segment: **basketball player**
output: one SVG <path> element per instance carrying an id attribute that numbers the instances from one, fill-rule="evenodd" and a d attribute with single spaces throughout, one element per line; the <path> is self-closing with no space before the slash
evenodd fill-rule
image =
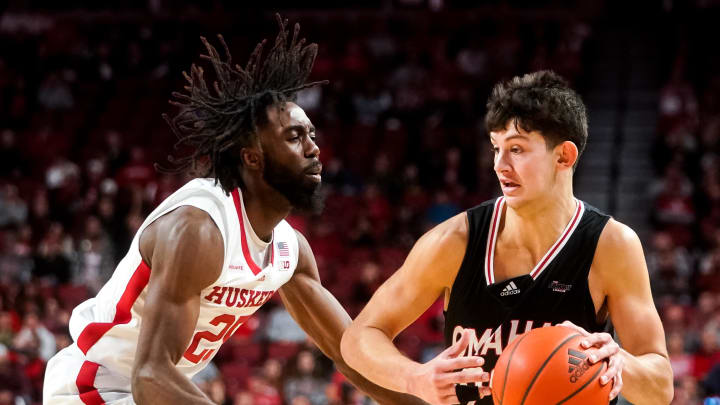
<path id="1" fill-rule="evenodd" d="M 492 404 L 488 382 L 497 358 L 512 339 L 529 329 L 565 322 L 585 334 L 584 346 L 591 363 L 608 359 L 609 367 L 601 378 L 601 384 L 614 383 L 609 400 L 621 393 L 634 404 L 669 404 L 673 395 L 672 374 L 666 350 L 663 329 L 652 299 L 642 248 L 637 235 L 629 228 L 572 196 L 573 172 L 587 139 L 587 114 L 581 99 L 561 78 L 548 70 L 521 76 L 495 86 L 487 104 L 488 110 L 485 121 L 494 154 L 494 170 L 504 194 L 443 222 L 419 239 L 400 269 L 382 285 L 342 338 L 342 352 L 348 364 L 373 382 L 392 390 L 410 393 L 434 404 L 469 403 Z M 392 339 L 417 318 L 439 297 L 444 295 L 446 312 L 445 339 L 449 349 L 423 365 L 404 357 L 392 344 Z M 458 372 L 447 366 L 468 346 L 467 357 L 475 365 Z M 608 333 L 600 333 L 610 317 L 623 346 L 621 350 Z M 450 380 L 462 378 L 475 378 L 475 384 L 455 386 Z"/>
<path id="2" fill-rule="evenodd" d="M 220 346 L 249 317 L 278 290 L 287 309 L 323 352 L 335 361 L 338 368 L 356 385 L 382 403 L 414 403 L 420 400 L 378 387 L 348 368 L 340 354 L 340 338 L 351 319 L 332 295 L 321 286 L 315 260 L 306 239 L 283 220 L 293 208 L 317 210 L 321 168 L 314 127 L 302 109 L 291 101 L 297 91 L 318 83 L 306 84 L 318 47 L 298 39 L 298 24 L 291 39 L 279 15 L 280 32 L 267 58 L 261 59 L 263 44 L 258 45 L 245 68 L 233 65 L 222 37 L 226 60 L 203 38 L 208 54 L 202 56 L 213 64 L 217 79 L 214 91 L 207 89 L 202 70 L 193 65 L 186 94 L 174 93 L 180 113 L 168 121 L 182 143 L 197 147 L 193 155 L 179 161 L 181 168 L 191 165 L 205 171 L 205 177 L 191 181 L 161 203 L 145 220 L 136 235 L 126 256 L 98 295 L 75 308 L 69 324 L 74 343 L 49 361 L 44 382 L 44 404 L 213 404 L 189 379 L 211 361 Z"/>

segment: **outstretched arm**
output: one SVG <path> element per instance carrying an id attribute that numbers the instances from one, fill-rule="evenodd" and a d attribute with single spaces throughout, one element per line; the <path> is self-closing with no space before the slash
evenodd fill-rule
<path id="1" fill-rule="evenodd" d="M 406 357 L 393 345 L 392 340 L 404 329 L 413 322 L 439 297 L 452 286 L 463 259 L 467 243 L 467 230 L 466 215 L 463 213 L 439 225 L 420 238 L 399 270 L 378 289 L 368 304 L 344 335 L 342 343 L 343 355 L 348 363 L 371 381 L 393 390 L 410 393 L 434 404 L 454 404 L 459 402 L 455 392 L 455 384 L 462 383 L 488 381 L 488 374 L 480 368 L 484 361 L 481 357 L 463 355 L 470 341 L 469 334 L 465 334 L 460 341 L 429 362 L 421 364 Z M 489 395 L 489 388 L 484 387 L 479 395 Z"/>
<path id="2" fill-rule="evenodd" d="M 145 229 L 140 238 L 140 250 L 144 260 L 150 265 L 151 271 L 136 356 L 132 371 L 132 394 L 137 404 L 201 404 L 212 405 L 213 403 L 203 392 L 175 367 L 190 342 L 198 318 L 200 303 L 200 292 L 219 277 L 224 257 L 222 236 L 212 220 L 205 212 L 193 207 L 181 207 L 157 220 Z"/>
<path id="3" fill-rule="evenodd" d="M 310 247 L 306 239 L 301 234 L 297 233 L 299 245 L 299 259 L 296 271 L 290 281 L 280 288 L 280 295 L 287 310 L 313 340 L 324 354 L 334 361 L 336 366 L 351 382 L 378 402 L 382 404 L 420 404 L 424 402 L 414 397 L 385 389 L 370 382 L 348 366 L 343 359 L 340 350 L 340 344 L 343 333 L 352 320 L 347 313 L 333 295 L 321 285 L 316 263 Z"/>

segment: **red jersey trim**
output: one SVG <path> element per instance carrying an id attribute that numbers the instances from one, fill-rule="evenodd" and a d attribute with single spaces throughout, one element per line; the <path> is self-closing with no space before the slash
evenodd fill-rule
<path id="1" fill-rule="evenodd" d="M 530 274 L 535 280 L 547 266 L 547 265 L 559 252 L 565 244 L 570 235 L 574 232 L 584 211 L 584 205 L 580 200 L 576 200 L 577 205 L 575 214 L 564 230 L 561 236 L 531 272 Z"/>
<path id="2" fill-rule="evenodd" d="M 487 240 L 486 253 L 486 261 L 485 265 L 486 275 L 486 283 L 489 285 L 494 283 L 494 273 L 493 268 L 496 231 L 501 214 L 504 201 L 504 197 L 499 197 L 495 203 Z"/>
<path id="3" fill-rule="evenodd" d="M 105 403 L 97 390 L 94 386 L 94 381 L 100 364 L 88 361 L 85 361 L 82 365 L 76 379 L 76 385 L 78 389 L 80 398 L 83 403 L 87 405 L 104 405 Z"/>
<path id="4" fill-rule="evenodd" d="M 241 240 L 241 247 L 246 262 L 255 276 L 263 270 L 254 261 L 250 253 L 246 235 L 240 198 L 238 189 L 234 189 L 231 193 L 236 210 L 240 226 Z M 270 247 L 271 248 L 270 257 L 272 266 L 274 263 L 274 248 L 273 250 L 274 240 Z"/>
<path id="5" fill-rule="evenodd" d="M 584 211 L 584 204 L 580 201 L 576 199 L 576 210 L 573 216 L 561 234 L 553 245 L 536 265 L 529 273 L 532 278 L 536 279 L 564 246 L 567 241 L 577 227 Z M 489 231 L 486 252 L 485 272 L 487 285 L 495 284 L 494 271 L 494 254 L 496 245 L 497 233 L 497 228 L 502 215 L 502 210 L 504 203 L 503 197 L 499 197 L 495 204 L 491 225 Z"/>
<path id="6" fill-rule="evenodd" d="M 102 337 L 106 333 L 113 327 L 120 324 L 127 324 L 131 319 L 131 309 L 140 294 L 148 284 L 151 270 L 149 266 L 142 260 L 131 277 L 119 301 L 116 306 L 116 310 L 114 318 L 112 322 L 97 322 L 91 323 L 86 326 L 78 337 L 77 344 L 81 351 L 86 354 Z"/>

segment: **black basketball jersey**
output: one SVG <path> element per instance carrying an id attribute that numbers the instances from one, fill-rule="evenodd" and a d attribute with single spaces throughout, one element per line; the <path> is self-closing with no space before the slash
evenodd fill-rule
<path id="1" fill-rule="evenodd" d="M 595 309 L 588 286 L 588 276 L 600 235 L 610 217 L 578 200 L 575 213 L 555 243 L 530 273 L 495 283 L 493 265 L 498 228 L 505 203 L 503 197 L 494 200 L 488 201 L 467 211 L 468 227 L 468 242 L 464 259 L 452 287 L 445 318 L 444 332 L 446 346 L 451 345 L 459 339 L 464 328 L 474 330 L 469 348 L 472 354 L 481 356 L 485 358 L 484 370 L 490 372 L 502 351 L 516 336 L 534 328 L 553 325 L 569 320 L 591 332 L 603 331 L 605 323 L 597 323 Z M 476 393 L 478 388 L 460 386 L 457 392 Z M 492 405 L 492 399 L 487 397 L 474 403 Z"/>

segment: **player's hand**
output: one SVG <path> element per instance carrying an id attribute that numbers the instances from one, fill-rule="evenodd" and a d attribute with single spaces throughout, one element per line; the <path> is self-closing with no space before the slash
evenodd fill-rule
<path id="1" fill-rule="evenodd" d="M 482 397 L 490 395 L 490 387 L 480 387 L 480 383 L 489 381 L 489 373 L 483 371 L 484 358 L 477 356 L 461 356 L 469 344 L 471 331 L 465 330 L 460 340 L 445 350 L 432 360 L 422 365 L 410 379 L 408 386 L 408 393 L 418 397 L 432 404 L 456 404 L 460 402 L 456 395 L 455 384 L 476 383 L 479 387 L 479 395 Z"/>
<path id="2" fill-rule="evenodd" d="M 620 353 L 620 347 L 613 339 L 611 335 L 607 333 L 591 333 L 569 321 L 565 321 L 561 325 L 574 329 L 581 333 L 585 338 L 581 341 L 581 347 L 583 347 L 590 363 L 595 363 L 608 359 L 609 364 L 605 374 L 600 377 L 600 383 L 604 385 L 613 380 L 613 387 L 610 393 L 609 399 L 612 400 L 620 393 L 623 385 L 622 377 L 623 359 Z"/>

